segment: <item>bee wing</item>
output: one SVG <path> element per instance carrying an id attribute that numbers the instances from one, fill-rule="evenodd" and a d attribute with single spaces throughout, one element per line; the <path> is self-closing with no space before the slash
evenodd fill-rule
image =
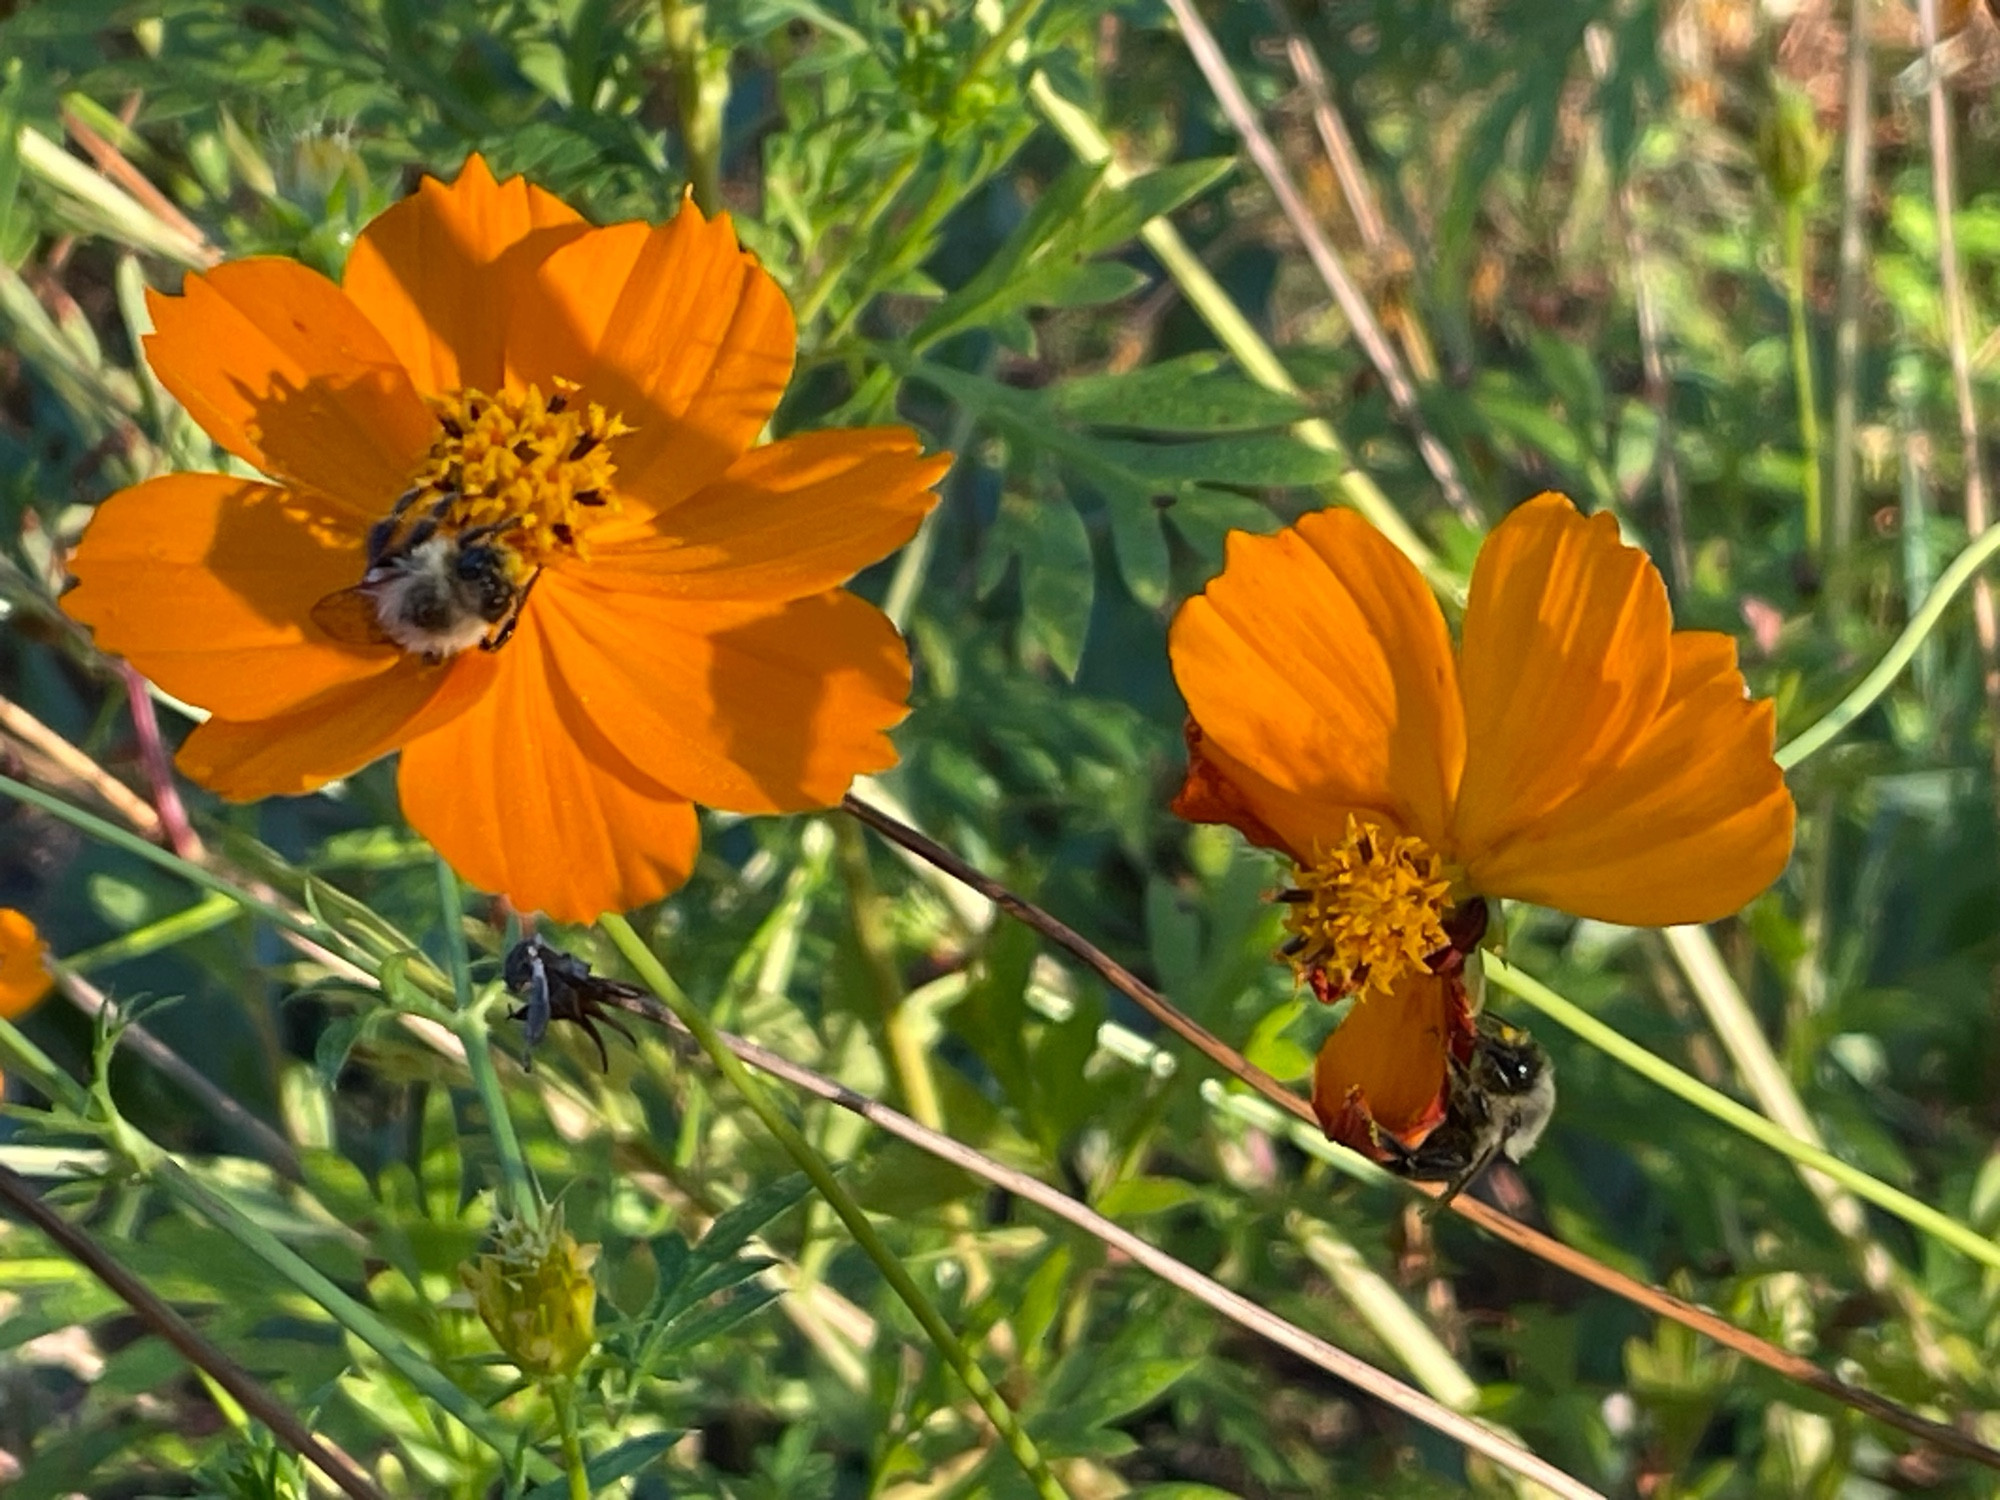
<path id="1" fill-rule="evenodd" d="M 359 586 L 331 593 L 312 605 L 310 616 L 314 624 L 329 637 L 347 645 L 395 645 L 394 640 L 382 630 L 373 596 Z"/>

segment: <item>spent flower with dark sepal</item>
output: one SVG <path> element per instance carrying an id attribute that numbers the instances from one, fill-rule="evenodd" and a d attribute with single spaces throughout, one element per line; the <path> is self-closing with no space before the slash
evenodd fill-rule
<path id="1" fill-rule="evenodd" d="M 519 1218 L 505 1218 L 497 1225 L 492 1248 L 459 1268 L 460 1279 L 471 1294 L 477 1312 L 502 1352 L 526 1375 L 539 1380 L 572 1375 L 595 1346 L 596 1287 L 592 1270 L 602 1247 L 579 1242 L 565 1230 L 559 1205 L 536 1224 Z"/>

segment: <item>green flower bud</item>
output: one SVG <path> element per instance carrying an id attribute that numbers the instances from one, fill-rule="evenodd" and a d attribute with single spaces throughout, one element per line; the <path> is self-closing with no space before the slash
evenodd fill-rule
<path id="1" fill-rule="evenodd" d="M 1819 126 L 1809 96 L 1788 84 L 1780 83 L 1758 135 L 1758 162 L 1773 193 L 1781 204 L 1789 206 L 1809 197 L 1828 162 L 1832 143 Z"/>
<path id="2" fill-rule="evenodd" d="M 539 1379 L 567 1375 L 577 1368 L 594 1347 L 595 1282 L 590 1272 L 602 1247 L 580 1244 L 564 1230 L 559 1210 L 538 1228 L 516 1218 L 499 1224 L 493 1250 L 460 1267 L 460 1279 L 472 1294 L 477 1311 L 501 1350 L 526 1374 Z"/>

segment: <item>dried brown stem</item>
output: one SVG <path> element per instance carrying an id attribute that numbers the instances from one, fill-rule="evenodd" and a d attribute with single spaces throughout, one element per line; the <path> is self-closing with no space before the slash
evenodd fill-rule
<path id="1" fill-rule="evenodd" d="M 26 1179 L 0 1164 L 0 1201 L 31 1223 L 129 1305 L 141 1321 L 208 1376 L 290 1448 L 319 1468 L 342 1492 L 356 1500 L 387 1500 L 352 1460 L 320 1439 L 276 1396 L 194 1328 L 123 1265 L 47 1205 Z"/>
<path id="2" fill-rule="evenodd" d="M 1363 351 L 1382 380 L 1394 410 L 1413 435 L 1421 455 L 1454 512 L 1469 525 L 1482 530 L 1485 523 L 1448 450 L 1430 430 L 1418 404 L 1415 387 L 1379 321 L 1318 226 L 1215 39 L 1190 0 L 1167 0 L 1191 53 L 1250 156 L 1264 176 L 1280 208 L 1345 317 Z"/>
<path id="3" fill-rule="evenodd" d="M 1461 1194 L 1451 1200 L 1450 1209 L 1492 1235 L 1641 1308 L 1689 1328 L 1791 1380 L 1961 1458 L 2000 1471 L 2000 1451 L 1945 1424 L 1931 1421 L 1877 1394 L 1852 1385 L 1707 1310 L 1632 1278 L 1484 1203 Z M 1318 1126 L 1313 1106 L 1179 1010 L 1170 1001 L 1066 925 L 908 825 L 849 795 L 841 806 L 891 842 L 979 892 L 1005 912 L 1070 952 L 1101 978 L 1218 1065 L 1284 1111 Z M 1442 1190 L 1438 1184 L 1412 1184 L 1413 1188 L 1435 1196 Z"/>

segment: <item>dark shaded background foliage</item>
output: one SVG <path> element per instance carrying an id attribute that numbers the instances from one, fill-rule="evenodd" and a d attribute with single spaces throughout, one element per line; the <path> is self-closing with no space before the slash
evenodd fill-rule
<path id="1" fill-rule="evenodd" d="M 1219 564 L 1221 537 L 1321 505 L 1340 466 L 1288 432 L 1321 413 L 1401 511 L 1460 568 L 1477 541 L 1450 513 L 1159 5 L 1045 2 L 997 49 L 999 5 L 752 0 L 708 7 L 709 62 L 728 69 L 722 198 L 804 312 L 800 371 L 777 428 L 901 418 L 962 455 L 924 551 L 866 574 L 863 592 L 906 598 L 919 687 L 889 790 L 934 833 L 1070 919 L 1274 1071 L 1297 1075 L 1321 1029 L 1271 962 L 1264 858 L 1164 812 L 1181 763 L 1164 622 Z M 1433 367 L 1421 398 L 1489 519 L 1543 486 L 1619 513 L 1667 570 L 1682 623 L 1738 633 L 1751 681 L 1802 728 L 1873 658 L 1964 535 L 1921 106 L 1892 76 L 1915 59 L 1911 14 L 1879 5 L 1858 407 L 1859 503 L 1818 558 L 1805 547 L 1778 212 L 1755 150 L 1782 78 L 1838 133 L 1843 20 L 1810 0 L 1781 22 L 1740 4 L 1334 1 L 1209 7 L 1225 50 L 1384 321 Z M 1100 1020 L 1148 1032 L 1138 1016 L 834 822 L 712 819 L 697 879 L 648 921 L 688 989 L 770 1044 L 893 1098 L 884 1014 L 923 1037 L 951 1132 L 1077 1191 L 1288 1316 L 1396 1365 L 1305 1252 L 1315 1234 L 1345 1237 L 1420 1310 L 1484 1389 L 1485 1409 L 1555 1461 L 1619 1494 L 1989 1494 L 1992 1486 L 1448 1222 L 1433 1227 L 1213 1108 L 1192 1062 L 1150 1072 L 1098 1048 Z M 106 492 L 164 466 L 206 463 L 205 444 L 133 366 L 136 285 L 174 288 L 181 269 L 23 159 L 20 130 L 61 142 L 64 110 L 110 139 L 227 254 L 282 253 L 335 272 L 358 225 L 474 149 L 604 220 L 671 213 L 688 171 L 658 13 L 628 0 L 13 5 L 0 30 L 0 505 L 3 693 L 136 782 L 123 692 L 49 607 L 59 554 Z M 1989 1231 L 1999 1224 L 1993 738 L 1970 619 L 1958 610 L 1881 709 L 1796 775 L 1802 838 L 1791 875 L 1718 937 L 1808 1107 L 1838 1153 Z M 1083 1492 L 1435 1494 L 1497 1485 L 1438 1440 L 1229 1330 L 1085 1242 L 835 1118 L 813 1129 L 947 1303 L 1008 1389 Z M 241 919 L 92 977 L 121 997 L 175 996 L 147 1025 L 308 1150 L 311 1208 L 229 1157 L 243 1146 L 149 1069 L 121 1058 L 113 1078 L 129 1118 L 268 1209 L 474 1390 L 498 1391 L 470 1316 L 431 1308 L 482 1234 L 489 1153 L 449 1072 Z M 1901 1307 L 1865 1293 L 1852 1256 L 1788 1166 L 1546 1027 L 1564 1104 L 1540 1154 L 1490 1189 L 1564 1238 L 1897 1395 L 1995 1426 L 1995 1282 L 1888 1220 L 1869 1225 L 1914 1282 Z M 589 1420 L 594 1448 L 648 1429 L 689 1432 L 637 1493 L 852 1496 L 914 1478 L 978 1442 L 938 1369 L 880 1351 L 855 1386 L 758 1297 Z M 169 1357 L 28 1234 L 0 1235 L 0 1445 L 21 1467 L 7 1494 L 283 1493 Z M 777 1153 L 695 1074 L 652 1044 L 599 1080 L 583 1051 L 550 1056 L 590 1124 L 559 1135 L 520 1094 L 531 1157 L 579 1230 L 603 1241 L 606 1301 L 640 1321 L 669 1237 L 783 1173 Z M 495 1461 L 426 1433 L 394 1378 L 219 1235 L 79 1157 L 63 1200 L 357 1455 L 395 1449 L 416 1493 L 482 1494 Z M 325 875 L 413 933 L 437 923 L 429 858 L 398 824 L 387 765 L 324 797 L 240 809 L 193 797 L 211 839 Z M 1657 939 L 1517 912 L 1509 954 L 1634 1037 L 1728 1088 L 1731 1075 Z M 187 905 L 179 883 L 13 803 L 0 809 L 0 901 L 29 909 L 60 954 L 81 952 Z M 1991 82 L 1979 57 L 1952 86 L 1979 403 L 1990 406 L 2000 227 Z M 1245 380 L 1134 233 L 1167 211 L 1308 393 L 1298 402 Z M 1392 233 L 1380 254 L 1364 250 L 1277 40 L 1288 23 L 1318 51 Z M 898 1330 L 901 1316 L 819 1213 L 779 1216 L 769 1243 Z M 1142 177 L 1120 192 L 1081 167 L 1027 98 L 1036 70 L 1098 119 Z M 1832 387 L 1838 161 L 1809 212 L 1808 322 L 1823 411 Z M 88 1070 L 90 1027 L 54 1003 L 29 1028 L 63 1064 Z M 55 1169 L 19 1088 L 0 1156 Z M 1634 298 L 1657 298 L 1666 381 L 1649 390 Z M 1012 1492 L 1017 1476 L 990 1462 L 958 1482 Z M 94 1357 L 64 1369 L 62 1332 L 79 1327 Z M 328 1218 L 364 1226 L 367 1254 L 325 1232 Z M 1680 519 L 1662 504 L 1666 463 L 1686 490 Z"/>

